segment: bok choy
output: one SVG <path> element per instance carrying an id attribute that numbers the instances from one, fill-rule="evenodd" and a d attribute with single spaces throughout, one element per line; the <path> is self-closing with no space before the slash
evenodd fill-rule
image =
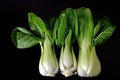
<path id="1" fill-rule="evenodd" d="M 61 13 L 57 21 L 56 21 L 54 33 L 56 37 L 56 44 L 60 46 L 61 46 L 61 50 L 59 62 L 60 70 L 62 74 L 66 77 L 72 76 L 72 75 L 76 73 L 77 65 L 77 63 L 75 55 L 73 49 L 73 44 L 77 35 L 78 26 L 76 25 L 78 25 L 77 22 L 77 17 L 73 9 L 72 8 L 68 8 L 63 11 Z"/>
<path id="2" fill-rule="evenodd" d="M 17 48 L 22 49 L 29 48 L 37 44 L 39 44 L 41 48 L 41 54 L 39 64 L 39 71 L 41 75 L 46 76 L 55 76 L 58 72 L 58 71 L 60 67 L 60 72 L 66 77 L 73 76 L 71 75 L 77 74 L 82 77 L 91 77 L 99 75 L 101 71 L 101 64 L 99 59 L 96 53 L 96 46 L 104 43 L 110 38 L 115 30 L 116 27 L 112 25 L 110 19 L 106 17 L 103 18 L 96 23 L 98 24 L 94 24 L 94 20 L 91 12 L 89 8 L 82 7 L 77 9 L 67 8 L 60 13 L 59 17 L 54 17 L 47 21 L 43 21 L 42 19 L 32 12 L 29 12 L 28 15 L 28 21 L 31 31 L 21 27 L 17 27 L 14 29 L 13 30 L 11 35 L 12 41 Z M 60 49 L 59 65 L 58 66 L 58 62 L 55 52 L 56 54 L 54 46 L 57 45 L 56 47 L 59 47 Z M 75 48 L 77 49 L 76 46 L 74 47 L 75 41 L 78 45 L 78 62 L 77 62 L 74 51 Z"/>
<path id="3" fill-rule="evenodd" d="M 58 71 L 59 67 L 58 69 L 58 63 L 55 52 L 54 47 L 54 40 L 52 36 L 52 32 L 49 32 L 51 31 L 47 29 L 47 25 L 44 23 L 42 19 L 35 14 L 31 12 L 29 13 L 28 14 L 28 20 L 30 28 L 35 34 L 34 34 L 31 32 L 21 27 L 18 27 L 13 30 L 12 33 L 11 37 L 13 42 L 17 48 L 18 48 L 22 49 L 31 47 L 37 44 L 40 44 L 41 48 L 41 55 L 39 65 L 39 71 L 41 75 L 46 76 L 55 76 L 55 75 Z"/>
<path id="4" fill-rule="evenodd" d="M 97 76 L 101 71 L 101 67 L 100 62 L 98 58 L 96 53 L 95 46 L 103 43 L 111 36 L 115 29 L 115 27 L 111 25 L 110 20 L 106 17 L 105 17 L 99 21 L 97 25 L 94 27 L 93 19 L 92 14 L 89 8 L 81 7 L 83 8 L 80 8 L 75 10 L 77 14 L 78 22 L 79 27 L 78 25 L 79 30 L 78 28 L 79 31 L 77 40 L 79 48 L 78 64 L 77 71 L 79 76 L 84 77 L 90 77 Z"/>

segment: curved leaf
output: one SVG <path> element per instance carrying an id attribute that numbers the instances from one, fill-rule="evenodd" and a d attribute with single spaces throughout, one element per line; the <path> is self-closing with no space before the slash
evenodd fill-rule
<path id="1" fill-rule="evenodd" d="M 98 34 L 105 30 L 107 28 L 112 25 L 110 19 L 107 17 L 105 17 L 100 20 L 98 22 L 94 29 L 94 37 Z"/>
<path id="2" fill-rule="evenodd" d="M 99 44 L 102 44 L 107 41 L 105 40 L 109 40 L 107 39 L 112 35 L 115 30 L 116 27 L 114 26 L 112 26 L 110 19 L 106 17 L 104 17 L 104 18 L 100 20 L 94 29 L 94 34 L 93 45 L 95 45 L 95 46 Z"/>
<path id="3" fill-rule="evenodd" d="M 70 48 L 71 47 L 71 43 L 72 39 L 71 41 L 72 34 L 72 30 L 69 30 L 69 31 L 65 40 L 65 44 L 66 42 Z"/>
<path id="4" fill-rule="evenodd" d="M 31 47 L 43 41 L 43 39 L 41 38 L 36 37 L 34 34 L 27 30 L 21 27 L 17 27 L 12 31 L 11 35 L 12 41 L 16 47 L 22 49 Z"/>
<path id="5" fill-rule="evenodd" d="M 77 13 L 78 24 L 78 28 L 79 32 L 78 30 L 79 34 L 79 37 L 78 42 L 80 46 L 82 40 L 84 39 L 82 38 L 87 38 L 92 44 L 93 34 L 93 28 L 94 26 L 93 21 L 92 14 L 89 8 L 81 7 L 82 8 L 75 9 L 76 15 Z"/>
<path id="6" fill-rule="evenodd" d="M 72 42 L 70 43 L 72 43 L 76 40 L 78 33 L 78 24 L 76 12 L 71 8 L 66 8 L 66 9 L 62 11 L 60 15 L 55 24 L 54 33 L 54 38 L 56 38 L 56 44 L 60 46 L 60 45 L 64 45 L 65 43 L 65 38 L 66 38 L 68 33 L 71 28 L 72 32 L 72 35 L 73 33 L 72 38 Z"/>
<path id="7" fill-rule="evenodd" d="M 49 19 L 48 22 L 48 26 L 49 32 L 51 35 L 51 37 L 49 37 L 51 40 L 53 44 L 55 40 L 55 36 L 57 34 L 53 32 L 56 32 L 54 30 L 56 26 L 56 22 L 57 18 L 55 17 L 53 17 Z"/>
<path id="8" fill-rule="evenodd" d="M 63 14 L 61 14 L 59 18 L 60 20 L 58 21 L 60 21 L 58 29 L 57 38 L 58 36 L 58 44 L 63 45 L 64 45 L 66 36 L 67 34 L 69 29 L 68 29 L 66 16 L 63 12 Z"/>
<path id="9" fill-rule="evenodd" d="M 59 19 L 57 18 L 54 25 L 53 34 L 53 38 L 56 44 L 59 45 L 58 40 L 57 34 L 59 26 Z"/>
<path id="10" fill-rule="evenodd" d="M 105 41 L 109 39 L 109 38 L 113 33 L 115 29 L 115 26 L 111 26 L 107 28 L 103 31 L 95 38 L 93 40 L 93 45 L 95 46 L 99 44 L 103 44 Z"/>
<path id="11" fill-rule="evenodd" d="M 73 33 L 75 37 L 78 35 L 78 26 L 77 15 L 74 9 L 70 8 L 67 8 L 61 12 L 66 14 L 67 22 L 68 27 L 71 28 Z"/>
<path id="12" fill-rule="evenodd" d="M 28 20 L 31 30 L 35 32 L 37 34 L 42 37 L 46 37 L 45 36 L 44 32 L 45 33 L 48 35 L 49 34 L 47 30 L 46 26 L 42 19 L 32 12 L 29 12 L 28 15 Z"/>
<path id="13" fill-rule="evenodd" d="M 100 25 L 101 21 L 99 21 L 95 27 L 94 29 L 94 33 L 93 37 L 95 37 L 98 32 L 100 28 Z"/>

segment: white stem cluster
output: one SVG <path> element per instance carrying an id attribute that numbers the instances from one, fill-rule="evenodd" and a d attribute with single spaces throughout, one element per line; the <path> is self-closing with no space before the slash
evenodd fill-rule
<path id="1" fill-rule="evenodd" d="M 46 76 L 52 76 L 50 77 L 55 76 L 55 74 L 57 74 L 59 69 L 58 64 L 57 58 L 56 57 L 54 48 L 51 44 L 51 43 L 47 37 L 44 42 L 43 47 L 41 44 L 41 54 L 39 66 L 39 71 L 41 75 Z"/>
<path id="2" fill-rule="evenodd" d="M 65 45 L 65 47 L 62 46 L 60 57 L 59 64 L 61 72 L 65 77 L 67 77 L 71 76 L 76 73 L 77 65 L 77 63 L 73 49 L 72 47 L 71 49 L 67 46 L 69 45 Z"/>
<path id="3" fill-rule="evenodd" d="M 100 62 L 96 54 L 95 47 L 94 46 L 90 46 L 86 40 L 83 40 L 82 44 L 79 50 L 78 65 L 77 71 L 79 76 L 84 77 L 91 77 L 99 75 L 99 74 L 101 71 L 101 67 Z"/>

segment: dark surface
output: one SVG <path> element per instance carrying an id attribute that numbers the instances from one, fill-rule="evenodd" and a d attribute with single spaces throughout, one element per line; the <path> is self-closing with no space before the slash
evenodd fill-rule
<path id="1" fill-rule="evenodd" d="M 65 79 L 72 80 L 76 79 L 85 80 L 92 80 L 90 79 L 99 80 L 108 80 L 106 79 L 114 80 L 119 78 L 120 68 L 120 21 L 120 14 L 119 9 L 120 5 L 116 3 L 120 3 L 116 0 L 111 1 L 109 0 L 78 0 L 80 1 L 72 0 L 71 1 L 69 0 L 43 0 L 0 0 L 0 35 L 1 35 L 0 39 L 0 43 L 2 44 L 0 47 L 1 52 L 0 53 L 2 58 L 1 63 L 2 63 L 0 66 L 2 67 L 0 73 L 2 73 L 3 80 L 5 80 L 5 78 L 12 79 L 16 79 L 16 80 L 20 79 L 35 80 L 45 79 L 52 80 L 50 79 L 58 80 Z M 102 70 L 100 75 L 96 77 L 92 78 L 82 78 L 77 76 L 77 75 L 69 77 L 70 78 L 64 78 L 64 76 L 60 74 L 60 72 L 57 74 L 55 78 L 44 77 L 39 74 L 38 66 L 39 62 L 40 54 L 40 49 L 39 45 L 37 45 L 31 48 L 21 50 L 16 48 L 11 41 L 10 34 L 11 36 L 11 31 L 16 27 L 18 26 L 23 27 L 27 29 L 29 29 L 28 23 L 27 20 L 27 12 L 32 11 L 39 15 L 41 18 L 46 20 L 50 18 L 50 17 L 57 16 L 59 15 L 60 11 L 68 7 L 76 8 L 83 7 L 81 6 L 88 7 L 91 9 L 94 18 L 99 19 L 103 17 L 104 16 L 106 16 L 110 18 L 113 24 L 117 26 L 117 28 L 116 30 L 110 39 L 103 45 L 97 46 L 96 51 L 99 58 L 101 62 Z M 60 53 L 56 54 L 59 55 L 59 54 Z"/>

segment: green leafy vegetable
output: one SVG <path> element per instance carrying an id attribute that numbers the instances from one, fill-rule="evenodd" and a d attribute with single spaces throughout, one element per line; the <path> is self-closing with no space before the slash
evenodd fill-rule
<path id="1" fill-rule="evenodd" d="M 73 75 L 77 73 L 79 76 L 84 77 L 91 77 L 99 75 L 101 71 L 101 65 L 99 60 L 97 56 L 95 47 L 98 45 L 105 43 L 112 35 L 115 30 L 116 27 L 112 25 L 110 19 L 106 17 L 103 18 L 97 22 L 97 24 L 94 23 L 92 14 L 89 8 L 83 7 L 77 9 L 67 8 L 60 13 L 59 17 L 53 17 L 48 20 L 44 20 L 44 21 L 38 16 L 35 13 L 31 12 L 28 13 L 28 21 L 31 31 L 29 31 L 26 29 L 21 27 L 17 27 L 12 31 L 11 36 L 13 44 L 18 48 L 21 49 L 29 48 L 37 44 L 40 44 L 41 50 L 41 54 L 39 64 L 39 71 L 41 75 L 46 76 L 55 76 L 58 72 L 58 71 L 60 67 L 60 72 L 66 77 L 72 76 Z M 79 50 L 78 57 L 78 64 L 74 53 L 73 46 L 75 43 L 76 40 L 78 45 Z M 56 57 L 54 45 L 56 44 L 56 45 L 61 48 L 60 56 L 59 61 L 59 67 L 58 64 L 57 57 Z"/>
<path id="2" fill-rule="evenodd" d="M 55 75 L 58 71 L 58 62 L 55 54 L 54 45 L 54 41 L 51 34 L 50 30 L 47 29 L 46 25 L 40 17 L 39 17 L 35 14 L 31 12 L 29 13 L 28 14 L 28 20 L 30 27 L 31 30 L 39 36 L 36 36 L 32 33 L 29 31 L 25 29 L 20 27 L 16 27 L 12 32 L 11 37 L 13 42 L 17 48 L 23 48 L 21 49 L 32 47 L 34 45 L 39 43 L 41 47 L 41 54 L 39 66 L 39 71 L 41 75 L 46 76 L 55 76 Z"/>
<path id="3" fill-rule="evenodd" d="M 60 46 L 58 45 L 62 46 L 61 49 L 59 64 L 61 73 L 66 77 L 73 76 L 71 75 L 76 74 L 76 70 L 77 66 L 76 58 L 73 50 L 73 44 L 77 36 L 77 32 L 78 28 L 77 30 L 78 26 L 77 21 L 77 17 L 73 9 L 69 8 L 68 8 L 63 11 L 61 13 L 57 21 L 56 22 L 55 26 L 56 26 L 55 30 L 54 30 L 56 34 L 55 37 L 56 35 L 57 45 Z"/>
<path id="4" fill-rule="evenodd" d="M 98 24 L 94 27 L 96 28 L 94 28 L 92 15 L 90 10 L 89 8 L 81 7 L 83 8 L 76 9 L 76 11 L 78 19 L 79 30 L 78 33 L 79 31 L 78 39 L 79 51 L 78 61 L 78 65 L 77 72 L 78 70 L 78 75 L 82 77 L 90 77 L 97 76 L 101 71 L 101 67 L 100 62 L 96 54 L 95 47 L 96 45 L 101 44 L 104 42 L 111 36 L 115 29 L 115 27 L 111 25 L 111 24 L 108 19 L 109 18 L 104 18 L 98 22 Z"/>

